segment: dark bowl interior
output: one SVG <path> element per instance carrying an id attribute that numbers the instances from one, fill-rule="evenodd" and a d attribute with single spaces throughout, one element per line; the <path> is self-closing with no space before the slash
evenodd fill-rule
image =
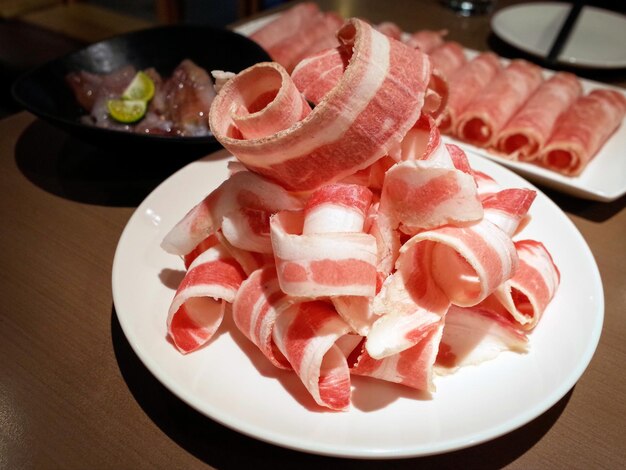
<path id="1" fill-rule="evenodd" d="M 256 63 L 271 60 L 266 52 L 258 45 L 246 37 L 230 31 L 205 26 L 177 25 L 152 28 L 114 37 L 94 44 L 48 63 L 19 77 L 13 85 L 12 92 L 15 100 L 30 112 L 82 140 L 95 145 L 108 147 L 130 144 L 144 146 L 148 145 L 171 146 L 181 149 L 191 146 L 196 147 L 216 143 L 214 136 L 192 137 L 164 136 L 135 133 L 95 127 L 80 122 L 80 117 L 86 114 L 76 100 L 72 91 L 65 81 L 65 77 L 69 72 L 83 70 L 95 73 L 109 73 L 125 65 L 133 65 L 137 70 L 153 67 L 164 77 L 169 77 L 177 65 L 186 57 L 208 71 L 219 70 L 238 72 Z"/>

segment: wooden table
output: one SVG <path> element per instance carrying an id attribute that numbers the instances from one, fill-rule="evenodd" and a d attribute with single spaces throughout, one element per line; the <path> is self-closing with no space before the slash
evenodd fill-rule
<path id="1" fill-rule="evenodd" d="M 0 122 L 1 251 L 0 290 L 0 468 L 268 468 L 504 468 L 623 468 L 626 464 L 625 338 L 626 334 L 626 197 L 611 203 L 591 202 L 547 191 L 576 225 L 592 249 L 604 282 L 606 307 L 603 336 L 591 364 L 575 387 L 550 410 L 521 428 L 491 442 L 444 455 L 387 462 L 344 460 L 304 454 L 266 444 L 231 431 L 194 411 L 164 388 L 138 360 L 121 331 L 111 299 L 111 265 L 118 238 L 135 207 L 161 180 L 197 156 L 168 160 L 153 154 L 148 162 L 84 145 L 26 113 L 20 113 Z M 395 20 L 408 31 L 425 27 L 450 29 L 450 37 L 478 50 L 491 46 L 487 17 L 459 18 L 432 2 L 324 1 L 319 2 L 325 8 L 378 21 Z"/>

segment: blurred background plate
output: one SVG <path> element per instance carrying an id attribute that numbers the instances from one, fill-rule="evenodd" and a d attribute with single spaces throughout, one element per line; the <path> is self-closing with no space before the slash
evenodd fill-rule
<path id="1" fill-rule="evenodd" d="M 88 113 L 78 104 L 72 91 L 65 81 L 65 77 L 69 72 L 82 70 L 100 74 L 109 73 L 125 65 L 132 65 L 138 69 L 153 67 L 164 77 L 168 77 L 182 60 L 189 59 L 209 72 L 216 69 L 237 72 L 258 62 L 269 60 L 267 53 L 258 45 L 244 36 L 227 30 L 204 26 L 186 25 L 175 25 L 151 28 L 118 36 L 99 42 L 55 60 L 24 74 L 15 81 L 12 90 L 14 98 L 27 110 L 50 123 L 65 130 L 73 136 L 94 145 L 104 147 L 137 146 L 147 151 L 152 147 L 162 149 L 166 147 L 182 149 L 214 148 L 216 141 L 212 135 L 197 137 L 164 136 L 135 133 L 95 127 L 81 123 L 80 118 Z"/>
<path id="2" fill-rule="evenodd" d="M 582 9 L 566 43 L 557 59 L 559 63 L 580 67 L 609 69 L 626 67 L 626 15 L 586 5 Z M 542 58 L 546 57 L 572 7 L 572 3 L 554 2 L 540 2 L 515 5 L 500 10 L 493 15 L 491 25 L 493 32 L 502 40 L 526 52 Z"/>

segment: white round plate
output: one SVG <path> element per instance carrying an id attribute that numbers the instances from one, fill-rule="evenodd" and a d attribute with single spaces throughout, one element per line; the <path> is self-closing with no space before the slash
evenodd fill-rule
<path id="1" fill-rule="evenodd" d="M 565 46 L 558 57 L 558 61 L 573 66 L 596 68 L 617 68 L 626 67 L 626 16 L 607 10 L 586 5 L 582 10 Z M 505 41 L 516 47 L 529 53 L 546 58 L 571 8 L 571 3 L 547 2 L 514 5 L 497 11 L 492 17 L 491 26 L 495 34 Z"/>
<path id="2" fill-rule="evenodd" d="M 478 444 L 497 437 L 524 425 L 551 407 L 570 390 L 587 367 L 598 343 L 603 321 L 603 290 L 598 270 L 588 246 L 567 216 L 540 192 L 531 210 L 532 220 L 519 237 L 541 240 L 551 252 L 562 274 L 561 286 L 539 325 L 530 336 L 530 351 L 526 354 L 504 353 L 494 360 L 435 380 L 437 391 L 430 397 L 408 388 L 371 379 L 354 377 L 351 410 L 344 412 L 325 411 L 316 406 L 294 373 L 274 368 L 236 328 L 228 315 L 217 334 L 205 348 L 184 357 L 166 339 L 166 315 L 176 287 L 183 274 L 183 261 L 162 251 L 159 245 L 163 237 L 186 212 L 227 177 L 227 154 L 223 151 L 186 166 L 162 183 L 140 205 L 130 219 L 119 241 L 113 264 L 112 281 L 114 304 L 122 328 L 132 348 L 151 373 L 177 396 L 203 414 L 239 432 L 273 444 L 316 454 L 373 459 L 419 456 L 441 453 Z M 505 168 L 479 157 L 469 157 L 473 167 L 491 175 L 504 186 L 531 187 L 529 183 Z"/>

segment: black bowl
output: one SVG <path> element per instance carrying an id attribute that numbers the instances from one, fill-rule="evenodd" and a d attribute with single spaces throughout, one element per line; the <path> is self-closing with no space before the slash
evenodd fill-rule
<path id="1" fill-rule="evenodd" d="M 99 42 L 50 62 L 19 77 L 12 86 L 13 98 L 27 110 L 44 120 L 66 131 L 71 135 L 94 145 L 107 147 L 125 145 L 145 147 L 152 146 L 174 148 L 181 150 L 191 147 L 196 148 L 209 145 L 216 146 L 214 136 L 188 137 L 143 134 L 96 127 L 82 123 L 80 117 L 88 114 L 79 104 L 65 80 L 66 75 L 70 72 L 82 70 L 94 73 L 109 73 L 125 65 L 132 65 L 137 69 L 153 67 L 164 77 L 168 77 L 182 60 L 188 58 L 207 71 L 216 70 L 238 72 L 256 63 L 269 60 L 269 56 L 259 45 L 247 38 L 231 31 L 204 26 L 178 25 L 151 28 L 118 36 Z"/>

